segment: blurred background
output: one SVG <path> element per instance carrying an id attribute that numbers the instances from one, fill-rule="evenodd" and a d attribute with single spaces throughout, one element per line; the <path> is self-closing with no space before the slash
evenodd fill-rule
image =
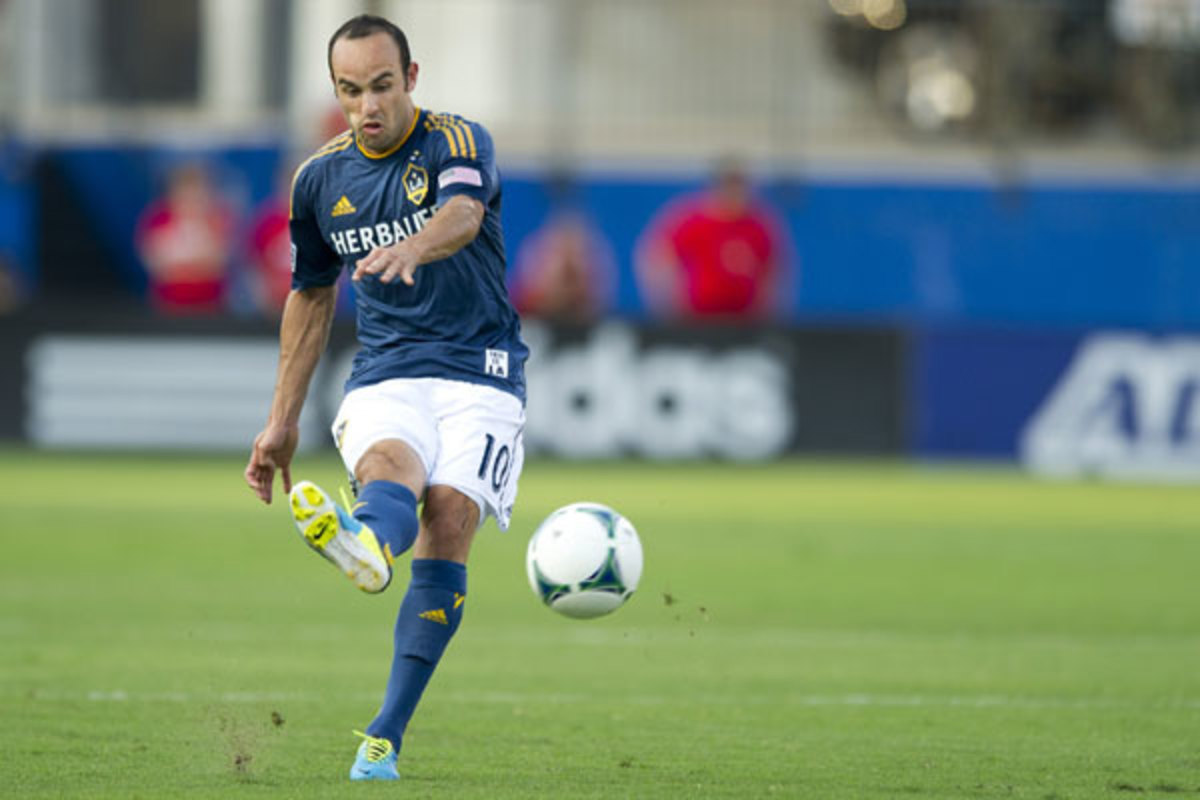
<path id="1" fill-rule="evenodd" d="M 420 72 L 417 104 L 478 119 L 495 134 L 502 173 L 510 284 L 535 354 L 530 364 L 529 445 L 539 453 L 569 458 L 770 459 L 797 453 L 1013 461 L 1046 475 L 1192 480 L 1200 471 L 1200 0 L 186 0 L 0 0 L 0 438 L 51 448 L 246 449 L 267 413 L 274 371 L 278 314 L 289 284 L 285 191 L 296 163 L 343 127 L 326 73 L 325 42 L 339 23 L 362 10 L 387 15 L 407 31 Z M 306 409 L 304 445 L 322 448 L 354 347 L 349 286 L 344 288 L 338 328 Z"/>

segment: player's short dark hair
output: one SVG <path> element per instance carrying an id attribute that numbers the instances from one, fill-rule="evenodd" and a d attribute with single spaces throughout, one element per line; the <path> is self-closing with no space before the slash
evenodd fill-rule
<path id="1" fill-rule="evenodd" d="M 332 51 L 336 42 L 341 38 L 354 39 L 364 38 L 377 33 L 386 33 L 394 40 L 399 50 L 402 69 L 407 74 L 411 61 L 411 54 L 406 36 L 402 30 L 388 19 L 370 14 L 362 14 L 348 20 L 339 27 L 331 37 L 328 44 L 327 59 L 331 76 L 333 76 L 332 63 Z"/>

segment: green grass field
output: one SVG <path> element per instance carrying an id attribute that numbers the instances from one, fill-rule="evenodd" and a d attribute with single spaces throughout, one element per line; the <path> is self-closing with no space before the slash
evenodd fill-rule
<path id="1" fill-rule="evenodd" d="M 241 484 L 242 458 L 62 455 L 0 451 L 4 505 L 0 569 L 0 795 L 7 797 L 479 797 L 1132 798 L 1200 796 L 1200 493 L 1190 488 L 1035 482 L 1009 470 L 863 463 L 788 463 L 763 467 L 528 464 L 512 533 L 500 535 L 490 523 L 475 546 L 465 621 L 411 726 L 401 758 L 402 784 L 350 787 L 345 777 L 357 740 L 349 732 L 374 716 L 389 662 L 392 621 L 404 580 L 381 597 L 364 597 L 300 543 L 283 504 L 263 508 Z M 636 522 L 646 549 L 646 569 L 639 594 L 610 618 L 584 622 L 559 618 L 536 602 L 523 575 L 526 536 L 549 510 L 578 498 L 609 502 Z M 336 487 L 342 472 L 332 456 L 301 458 L 296 473 Z"/>

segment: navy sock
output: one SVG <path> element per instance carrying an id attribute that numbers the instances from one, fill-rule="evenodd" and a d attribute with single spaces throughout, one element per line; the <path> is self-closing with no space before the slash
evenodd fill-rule
<path id="1" fill-rule="evenodd" d="M 400 608 L 395 628 L 395 647 L 392 667 L 383 704 L 377 716 L 366 730 L 370 735 L 389 739 L 399 752 L 403 734 L 416 706 L 444 651 L 459 625 L 466 593 L 466 566 L 457 562 L 435 559 L 412 559 L 412 580 Z"/>
<path id="2" fill-rule="evenodd" d="M 368 483 L 359 491 L 353 516 L 371 528 L 382 544 L 387 544 L 393 558 L 397 557 L 411 547 L 417 535 L 419 527 L 416 509 L 417 500 L 412 491 L 402 484 L 385 480 L 376 480 Z"/>

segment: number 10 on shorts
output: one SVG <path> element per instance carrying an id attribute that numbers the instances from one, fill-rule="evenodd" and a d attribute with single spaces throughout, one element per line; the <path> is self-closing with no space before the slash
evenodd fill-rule
<path id="1" fill-rule="evenodd" d="M 512 464 L 512 452 L 510 446 L 506 444 L 500 446 L 498 450 L 495 449 L 496 439 L 492 434 L 485 434 L 486 442 L 477 475 L 481 479 L 489 482 L 493 491 L 499 492 L 508 480 Z"/>

